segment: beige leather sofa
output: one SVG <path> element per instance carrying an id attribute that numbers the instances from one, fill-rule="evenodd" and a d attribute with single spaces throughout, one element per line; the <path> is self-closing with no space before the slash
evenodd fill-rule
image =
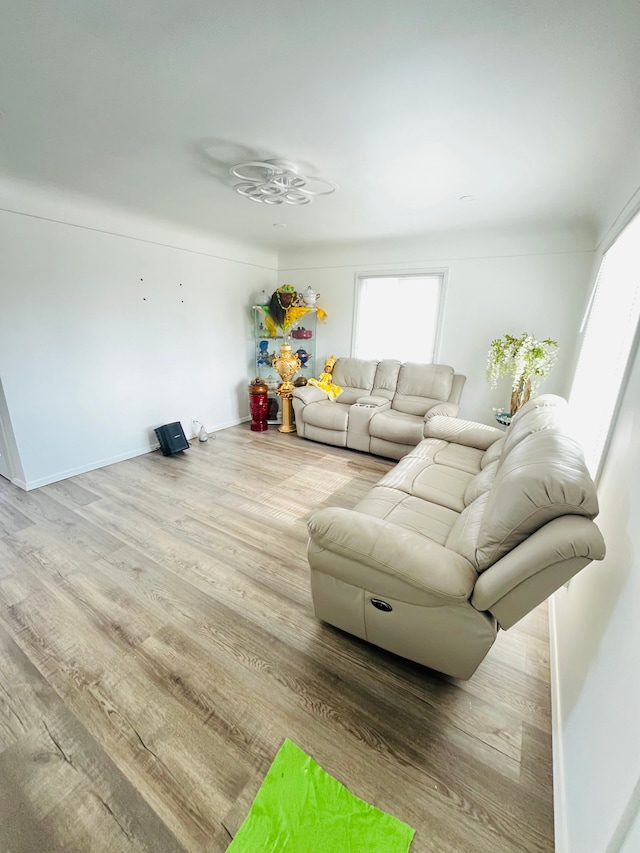
<path id="1" fill-rule="evenodd" d="M 606 547 L 593 519 L 599 511 L 596 490 L 586 468 L 581 448 L 567 433 L 567 402 L 551 394 L 534 398 L 518 412 L 507 431 L 439 415 L 425 420 L 427 437 L 408 454 L 353 509 L 325 508 L 313 513 L 309 522 L 310 541 L 308 552 L 315 614 L 321 619 L 385 649 L 455 677 L 470 678 L 491 647 L 499 628 L 508 629 L 591 561 L 603 559 Z"/>
<path id="2" fill-rule="evenodd" d="M 455 416 L 458 412 L 460 398 L 466 377 L 454 373 L 454 368 L 444 365 L 409 363 L 389 360 L 381 361 L 339 358 L 333 368 L 333 382 L 344 389 L 336 400 L 329 399 L 325 392 L 311 384 L 293 391 L 293 405 L 298 436 L 337 446 L 346 447 L 396 459 L 400 459 L 424 438 L 425 418 L 435 414 Z"/>

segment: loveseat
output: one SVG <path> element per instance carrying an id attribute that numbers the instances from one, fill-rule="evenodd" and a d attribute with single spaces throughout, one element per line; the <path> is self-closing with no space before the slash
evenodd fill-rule
<path id="1" fill-rule="evenodd" d="M 460 397 L 466 377 L 455 373 L 453 367 L 436 364 L 423 364 L 386 360 L 380 361 L 349 358 L 338 358 L 333 369 L 333 382 L 343 389 L 336 400 L 330 399 L 325 391 L 311 384 L 295 389 L 292 399 L 298 436 L 333 445 L 351 448 L 399 460 L 424 438 L 425 418 L 437 414 L 454 416 L 458 413 Z"/>
<path id="2" fill-rule="evenodd" d="M 508 629 L 593 560 L 601 560 L 605 553 L 604 541 L 593 519 L 598 513 L 597 491 L 586 468 L 581 447 L 569 436 L 567 403 L 553 394 L 532 399 L 516 414 L 506 434 L 497 428 L 436 414 L 425 421 L 426 438 L 405 456 L 353 509 L 323 508 L 310 515 L 308 554 L 314 610 L 320 619 L 383 648 L 454 677 L 469 678 L 491 648 L 499 628 Z"/>

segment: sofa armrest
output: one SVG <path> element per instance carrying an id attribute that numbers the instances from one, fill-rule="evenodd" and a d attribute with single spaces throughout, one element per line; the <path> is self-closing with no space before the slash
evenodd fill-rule
<path id="1" fill-rule="evenodd" d="M 459 407 L 458 403 L 448 402 L 440 402 L 428 409 L 424 416 L 425 421 L 430 418 L 437 416 L 441 416 L 454 418 L 458 415 Z"/>
<path id="2" fill-rule="evenodd" d="M 463 388 L 466 382 L 466 375 L 454 374 L 449 398 L 449 402 L 456 404 L 459 404 Z"/>
<path id="3" fill-rule="evenodd" d="M 389 408 L 391 404 L 390 400 L 381 396 L 364 396 L 357 399 L 355 405 L 365 406 L 369 407 L 382 409 L 383 408 Z"/>
<path id="4" fill-rule="evenodd" d="M 329 396 L 326 392 L 314 385 L 304 385 L 306 386 L 296 387 L 292 393 L 293 397 L 301 400 L 304 405 L 306 405 L 310 403 L 329 399 Z"/>
<path id="5" fill-rule="evenodd" d="M 498 439 L 504 438 L 504 432 L 494 427 L 479 423 L 427 413 L 425 417 L 424 437 L 439 439 L 485 451 Z"/>
<path id="6" fill-rule="evenodd" d="M 342 508 L 327 508 L 315 512 L 309 520 L 308 527 L 311 539 L 317 545 L 327 550 L 391 575 L 448 603 L 465 601 L 470 598 L 477 578 L 476 570 L 465 558 L 420 534 L 381 519 L 355 511 Z"/>
<path id="7" fill-rule="evenodd" d="M 565 515 L 549 522 L 526 539 L 519 545 L 483 572 L 477 580 L 471 602 L 476 609 L 491 612 L 503 628 L 508 628 L 548 597 L 578 571 L 591 561 L 604 559 L 605 543 L 598 527 L 592 520 L 576 515 Z"/>

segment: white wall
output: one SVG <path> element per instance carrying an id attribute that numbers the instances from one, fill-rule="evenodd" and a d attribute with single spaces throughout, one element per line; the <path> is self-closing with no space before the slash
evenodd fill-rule
<path id="1" fill-rule="evenodd" d="M 600 514 L 597 520 L 608 548 L 605 561 L 589 566 L 553 597 L 550 610 L 554 738 L 554 785 L 557 853 L 634 853 L 640 849 L 640 684 L 637 670 L 640 657 L 640 513 L 640 450 L 637 437 L 640 429 L 640 353 L 636 351 L 598 486 Z M 605 206 L 591 278 L 595 279 L 603 253 L 637 211 L 640 194 L 640 155 L 632 162 L 622 165 L 612 181 L 618 203 Z"/>
<path id="2" fill-rule="evenodd" d="M 165 223 L 146 220 L 86 202 L 24 188 L 21 194 L 14 185 L 0 187 L 0 321 L 0 376 L 24 475 L 19 484 L 30 488 L 147 451 L 157 444 L 152 428 L 167 422 L 181 420 L 187 435 L 193 435 L 192 419 L 198 418 L 211 432 L 248 416 L 247 378 L 251 304 L 257 291 L 276 287 L 276 254 L 228 241 L 173 229 Z"/>
<path id="3" fill-rule="evenodd" d="M 280 279 L 304 290 L 309 284 L 322 295 L 318 304 L 328 312 L 328 323 L 318 331 L 318 357 L 349 355 L 353 320 L 355 278 L 357 273 L 377 271 L 447 269 L 447 293 L 439 359 L 467 376 L 459 416 L 492 424 L 492 406 L 509 407 L 510 384 L 506 379 L 493 393 L 485 380 L 486 357 L 491 340 L 506 333 L 519 334 L 530 330 L 535 336 L 556 338 L 560 345 L 558 364 L 542 390 L 567 395 L 575 345 L 593 258 L 593 235 L 557 230 L 548 233 L 530 230 L 484 234 L 448 235 L 405 241 L 319 248 L 280 252 Z"/>
<path id="4" fill-rule="evenodd" d="M 638 796 L 631 797 L 640 779 L 640 618 L 640 482 L 637 475 L 640 470 L 640 358 L 636 358 L 599 485 L 600 514 L 597 520 L 608 548 L 604 562 L 590 565 L 555 595 L 553 605 L 556 696 L 554 711 L 556 727 L 556 788 L 564 803 L 564 812 L 559 812 L 558 853 L 566 851 L 619 851 L 629 825 L 638 818 Z M 611 848 L 608 844 L 615 835 L 617 840 Z"/>
<path id="5" fill-rule="evenodd" d="M 600 514 L 597 520 L 608 548 L 604 562 L 592 564 L 554 595 L 551 610 L 556 846 L 558 853 L 631 853 L 640 849 L 640 677 L 640 483 L 637 476 L 640 469 L 640 354 L 636 351 L 598 486 Z M 612 226 L 602 233 L 601 246 L 605 249 L 630 217 L 632 209 L 626 204 Z M 600 251 L 595 259 L 592 280 L 602 260 Z M 629 183 L 623 196 L 629 197 Z"/>

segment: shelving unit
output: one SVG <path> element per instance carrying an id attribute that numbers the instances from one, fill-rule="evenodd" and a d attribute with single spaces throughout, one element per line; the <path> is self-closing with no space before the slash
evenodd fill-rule
<path id="1" fill-rule="evenodd" d="M 265 323 L 265 314 L 262 306 L 253 306 L 255 355 L 252 379 L 257 376 L 264 379 L 269 388 L 269 411 L 268 424 L 281 424 L 281 401 L 276 392 L 281 379 L 271 363 L 273 356 L 279 352 L 282 344 L 288 342 L 304 364 L 293 379 L 294 383 L 301 377 L 308 379 L 316 374 L 316 342 L 317 308 L 310 308 L 305 315 L 284 332 L 280 329 L 275 337 L 270 335 Z"/>

